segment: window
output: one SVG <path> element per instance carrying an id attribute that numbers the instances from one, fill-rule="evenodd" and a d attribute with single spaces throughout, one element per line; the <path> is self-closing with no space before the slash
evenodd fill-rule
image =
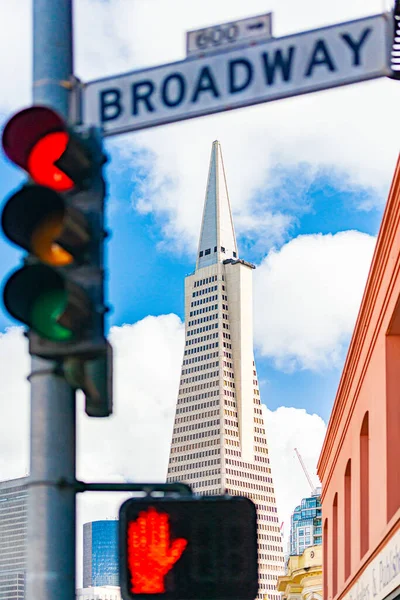
<path id="1" fill-rule="evenodd" d="M 237 256 L 237 254 L 234 250 L 233 255 L 233 257 L 236 258 Z"/>
<path id="2" fill-rule="evenodd" d="M 214 247 L 214 252 L 217 252 L 217 246 Z"/>
<path id="3" fill-rule="evenodd" d="M 209 255 L 211 253 L 211 249 L 206 249 L 205 251 L 205 255 Z"/>
<path id="4" fill-rule="evenodd" d="M 332 518 L 332 594 L 333 598 L 337 593 L 338 575 L 338 566 L 337 562 L 338 554 L 338 494 L 336 493 L 334 497 L 333 505 Z"/>
<path id="5" fill-rule="evenodd" d="M 350 576 L 351 568 L 351 460 L 349 459 L 345 470 L 344 487 L 344 529 L 345 533 L 344 546 L 345 578 L 346 579 Z"/>
<path id="6" fill-rule="evenodd" d="M 369 414 L 367 410 L 365 414 L 360 431 L 360 514 L 360 558 L 362 558 L 369 548 Z"/>
<path id="7" fill-rule="evenodd" d="M 221 247 L 221 252 L 225 253 L 225 248 L 223 247 Z"/>
<path id="8" fill-rule="evenodd" d="M 200 259 L 203 255 L 203 251 L 200 251 L 199 254 Z"/>
<path id="9" fill-rule="evenodd" d="M 400 506 L 400 462 L 398 456 L 398 442 L 400 434 L 400 406 L 398 392 L 398 377 L 400 357 L 400 336 L 396 330 L 396 334 L 389 332 L 385 339 L 386 347 L 386 461 L 387 477 L 386 475 L 387 489 L 386 495 L 387 501 L 387 522 L 391 519 Z"/>
<path id="10" fill-rule="evenodd" d="M 325 519 L 324 523 L 323 534 L 323 598 L 328 598 L 328 519 Z"/>

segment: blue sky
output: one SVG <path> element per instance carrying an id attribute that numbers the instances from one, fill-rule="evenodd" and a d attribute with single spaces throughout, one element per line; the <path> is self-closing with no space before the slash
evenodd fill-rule
<path id="1" fill-rule="evenodd" d="M 163 217 L 158 218 L 151 214 L 142 214 L 134 209 L 130 200 L 137 192 L 138 180 L 146 182 L 147 173 L 141 169 L 136 173 L 130 162 L 126 163 L 116 148 L 109 144 L 110 160 L 106 169 L 109 194 L 107 225 L 111 235 L 106 245 L 108 278 L 107 293 L 112 310 L 108 320 L 108 327 L 134 323 L 150 315 L 175 314 L 184 320 L 184 277 L 194 269 L 194 252 L 170 252 L 162 231 Z M 336 233 L 345 230 L 357 230 L 373 236 L 377 235 L 385 199 L 369 188 L 361 186 L 345 191 L 338 184 L 339 177 L 333 168 L 312 174 L 306 163 L 291 168 L 279 165 L 269 172 L 270 181 L 278 183 L 271 186 L 268 193 L 271 202 L 279 205 L 283 192 L 292 199 L 286 211 L 289 215 L 297 203 L 297 210 L 293 224 L 284 241 L 273 246 L 279 251 L 280 245 L 300 235 Z M 288 372 L 276 368 L 272 360 L 258 351 L 256 355 L 263 400 L 272 411 L 282 405 L 305 409 L 309 412 L 316 412 L 327 422 L 340 375 L 342 362 L 321 372 L 305 369 Z M 19 263 L 22 254 L 6 240 L 2 234 L 0 240 L 0 273 L 3 281 L 7 272 Z M 6 198 L 9 191 L 19 185 L 21 174 L 1 156 L 0 163 L 0 193 Z M 256 264 L 268 253 L 268 247 L 261 252 L 254 246 L 254 237 L 238 237 L 239 248 L 245 247 L 240 256 Z M 373 208 L 369 210 L 358 210 L 359 202 L 373 195 Z M 2 331 L 14 323 L 2 308 L 0 319 Z M 293 200 L 305 185 L 308 197 L 302 199 L 302 206 Z M 199 188 L 197 202 L 202 203 L 204 191 Z M 228 184 L 230 165 L 226 165 Z"/>
<path id="2" fill-rule="evenodd" d="M 105 171 L 109 187 L 107 222 L 111 235 L 107 243 L 108 298 L 112 311 L 107 319 L 115 352 L 115 417 L 100 421 L 83 417 L 82 404 L 78 413 L 78 478 L 159 480 L 165 477 L 183 347 L 183 299 L 185 274 L 193 272 L 212 141 L 218 139 L 221 143 L 240 256 L 254 264 L 254 342 L 279 508 L 282 521 L 309 489 L 292 448 L 298 447 L 313 477 L 350 337 L 354 326 L 398 152 L 400 84 L 382 79 L 220 114 L 108 139 L 105 145 L 110 158 Z M 83 81 L 184 59 L 185 31 L 272 11 L 274 32 L 278 36 L 380 13 L 386 0 L 338 0 L 334 3 L 263 0 L 190 0 L 79 0 L 75 2 L 75 71 Z M 6 478 L 26 473 L 28 461 L 28 356 L 20 331 L 6 328 L 16 325 L 0 307 L 0 470 Z M 13 61 L 0 61 L 0 76 L 8 91 L 0 96 L 0 127 L 12 112 L 30 104 L 31 0 L 21 0 L 16 4 L 0 0 L 3 30 L 0 42 L 1 56 L 13 56 Z M 7 195 L 22 182 L 21 174 L 0 155 L 0 209 Z M 22 253 L 0 236 L 0 282 L 21 263 Z M 103 500 L 82 511 L 82 520 L 111 516 L 111 505 Z"/>

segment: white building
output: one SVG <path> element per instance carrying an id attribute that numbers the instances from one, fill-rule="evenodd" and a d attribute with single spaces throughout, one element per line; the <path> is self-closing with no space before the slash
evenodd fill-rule
<path id="1" fill-rule="evenodd" d="M 280 595 L 275 589 L 278 575 L 283 574 L 284 558 L 272 476 L 253 349 L 252 288 L 252 273 L 254 266 L 239 258 L 225 176 L 220 144 L 216 140 L 213 144 L 195 273 L 185 278 L 185 346 L 169 462 L 167 482 L 181 481 L 189 483 L 197 493 L 212 495 L 225 493 L 248 496 L 257 504 L 260 583 L 259 598 L 279 599 Z"/>
<path id="2" fill-rule="evenodd" d="M 99 586 L 97 587 L 91 587 L 81 588 L 76 591 L 76 600 L 121 600 L 120 588 L 116 586 Z"/>

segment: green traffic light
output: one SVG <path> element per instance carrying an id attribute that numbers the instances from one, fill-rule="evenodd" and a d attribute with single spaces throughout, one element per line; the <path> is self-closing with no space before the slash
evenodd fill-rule
<path id="1" fill-rule="evenodd" d="M 65 291 L 61 289 L 50 290 L 38 296 L 32 306 L 31 321 L 32 328 L 38 333 L 48 339 L 54 341 L 68 341 L 74 338 L 73 332 L 69 329 L 61 325 L 57 322 L 59 317 L 64 313 L 67 303 L 67 295 Z"/>
<path id="2" fill-rule="evenodd" d="M 14 272 L 6 283 L 3 294 L 5 307 L 12 316 L 29 327 L 39 336 L 52 342 L 66 343 L 77 340 L 87 324 L 88 314 L 90 314 L 89 302 L 83 290 L 76 284 L 68 280 L 51 267 L 43 265 L 28 265 Z"/>

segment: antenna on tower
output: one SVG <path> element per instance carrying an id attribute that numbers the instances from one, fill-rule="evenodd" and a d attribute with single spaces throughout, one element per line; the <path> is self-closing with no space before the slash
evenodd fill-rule
<path id="1" fill-rule="evenodd" d="M 312 491 L 312 494 L 315 495 L 316 493 L 316 489 L 314 486 L 310 476 L 305 465 L 301 456 L 297 448 L 294 448 L 305 475 L 308 481 Z"/>

